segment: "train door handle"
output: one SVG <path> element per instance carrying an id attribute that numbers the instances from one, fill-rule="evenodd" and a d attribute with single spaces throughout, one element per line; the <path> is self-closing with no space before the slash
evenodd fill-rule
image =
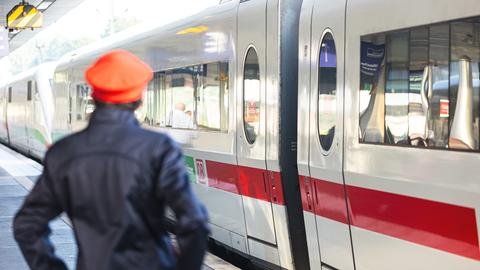
<path id="1" fill-rule="evenodd" d="M 306 196 L 307 200 L 308 210 L 313 211 L 314 211 L 313 206 L 313 199 L 311 185 L 310 179 L 307 177 L 305 177 L 305 188 Z"/>
<path id="2" fill-rule="evenodd" d="M 267 196 L 269 195 L 267 187 L 267 181 L 265 173 L 266 175 L 266 171 L 263 171 L 262 174 L 264 187 L 264 191 Z"/>
<path id="3" fill-rule="evenodd" d="M 278 201 L 278 197 L 274 174 L 271 172 L 269 172 L 270 178 L 271 194 L 271 198 L 274 203 L 277 203 Z"/>

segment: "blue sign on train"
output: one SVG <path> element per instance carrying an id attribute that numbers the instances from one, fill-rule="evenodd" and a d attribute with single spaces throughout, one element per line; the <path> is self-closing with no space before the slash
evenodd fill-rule
<path id="1" fill-rule="evenodd" d="M 378 78 L 383 61 L 385 57 L 385 44 L 374 44 L 376 43 L 361 41 L 361 82 L 366 83 L 370 86 L 362 85 L 362 89 L 368 89 L 372 87 L 378 82 Z"/>

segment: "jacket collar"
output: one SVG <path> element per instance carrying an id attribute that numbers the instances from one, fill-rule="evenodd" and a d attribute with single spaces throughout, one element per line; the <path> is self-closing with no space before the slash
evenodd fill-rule
<path id="1" fill-rule="evenodd" d="M 95 110 L 92 114 L 90 121 L 90 125 L 103 124 L 124 124 L 139 125 L 139 124 L 133 112 L 132 111 L 112 108 L 99 108 Z"/>

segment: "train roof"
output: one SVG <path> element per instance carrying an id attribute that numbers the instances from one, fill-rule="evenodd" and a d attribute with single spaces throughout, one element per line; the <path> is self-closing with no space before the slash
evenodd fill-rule
<path id="1" fill-rule="evenodd" d="M 14 75 L 11 79 L 6 81 L 2 84 L 1 85 L 2 87 L 13 84 L 17 82 L 21 81 L 34 76 L 37 72 L 45 70 L 52 70 L 57 64 L 57 62 L 46 62 L 31 68 L 18 74 Z"/>
<path id="2" fill-rule="evenodd" d="M 233 12 L 238 1 L 230 1 L 210 7 L 198 13 L 186 18 L 163 25 L 151 26 L 139 25 L 114 35 L 108 38 L 94 43 L 78 50 L 61 58 L 58 62 L 58 69 L 66 68 L 70 66 L 86 62 L 90 62 L 103 53 L 110 50 L 121 48 L 132 50 L 135 54 L 136 44 L 145 44 L 149 42 L 163 38 L 178 36 L 181 31 L 190 31 L 194 33 L 202 31 L 201 28 L 206 21 L 211 20 L 220 14 Z"/>

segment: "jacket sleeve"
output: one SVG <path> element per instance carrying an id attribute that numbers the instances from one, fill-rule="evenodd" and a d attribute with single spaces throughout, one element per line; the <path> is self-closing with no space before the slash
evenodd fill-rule
<path id="1" fill-rule="evenodd" d="M 26 198 L 22 206 L 14 218 L 13 228 L 15 239 L 19 245 L 22 252 L 30 268 L 34 270 L 47 270 L 67 269 L 65 263 L 59 258 L 54 255 L 54 248 L 49 239 L 50 232 L 49 221 L 58 216 L 62 211 L 52 192 L 49 182 L 48 172 L 45 165 L 44 172 L 37 181 L 34 187 Z"/>
<path id="2" fill-rule="evenodd" d="M 177 220 L 177 225 L 175 231 L 180 250 L 180 256 L 178 259 L 177 269 L 186 270 L 197 270 L 201 269 L 204 255 L 207 249 L 208 230 L 208 219 L 206 211 L 202 204 L 198 200 L 192 191 L 189 180 L 189 176 L 185 167 L 183 155 L 180 149 L 172 142 L 168 150 L 163 156 L 161 160 L 159 176 L 157 187 L 157 194 L 166 201 L 167 205 L 172 209 L 176 216 Z"/>

